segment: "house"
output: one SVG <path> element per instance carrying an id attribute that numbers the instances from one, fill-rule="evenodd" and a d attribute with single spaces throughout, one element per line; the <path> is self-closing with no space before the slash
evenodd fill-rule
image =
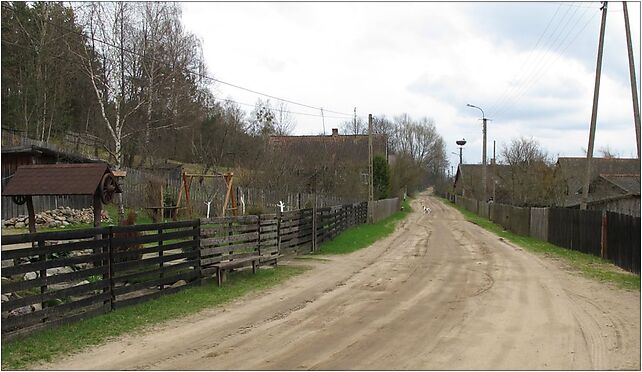
<path id="1" fill-rule="evenodd" d="M 290 187 L 330 192 L 336 195 L 367 196 L 369 145 L 369 135 L 340 135 L 337 128 L 333 128 L 331 135 L 273 136 L 269 137 L 268 144 L 273 156 L 273 163 L 278 164 L 290 175 L 289 180 L 281 180 L 280 182 L 290 182 L 295 178 L 299 178 L 298 184 Z M 381 156 L 388 160 L 387 136 L 383 134 L 372 134 L 372 144 L 374 156 Z"/>
<path id="2" fill-rule="evenodd" d="M 624 158 L 593 158 L 590 177 L 588 207 L 590 209 L 605 210 L 639 216 L 640 212 L 640 159 Z M 560 157 L 556 165 L 556 177 L 561 182 L 563 189 L 563 207 L 579 207 L 582 197 L 586 168 L 586 158 L 574 157 Z"/>
<path id="3" fill-rule="evenodd" d="M 454 185 L 454 193 L 460 196 L 477 199 L 483 201 L 482 164 L 460 164 L 457 169 Z M 498 202 L 508 202 L 509 197 L 508 192 L 511 179 L 511 167 L 507 165 L 493 164 L 487 165 L 487 199 L 492 198 Z"/>
<path id="4" fill-rule="evenodd" d="M 368 135 L 339 135 L 337 128 L 332 128 L 332 135 L 312 135 L 290 136 L 270 136 L 268 142 L 270 147 L 275 150 L 282 151 L 300 162 L 306 158 L 306 154 L 313 154 L 315 159 L 320 159 L 322 155 L 328 155 L 327 160 L 334 162 L 339 161 L 367 167 L 369 154 L 368 147 Z M 387 136 L 383 134 L 373 134 L 373 154 L 382 156 L 388 160 Z"/>

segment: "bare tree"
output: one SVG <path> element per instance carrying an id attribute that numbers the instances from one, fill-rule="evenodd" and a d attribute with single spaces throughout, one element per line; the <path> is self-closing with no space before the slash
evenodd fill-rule
<path id="1" fill-rule="evenodd" d="M 86 4 L 83 21 L 89 40 L 84 50 L 83 67 L 90 79 L 99 104 L 102 118 L 113 142 L 113 147 L 107 149 L 113 158 L 116 169 L 120 169 L 123 164 L 123 141 L 131 134 L 126 133 L 126 126 L 129 117 L 143 105 L 144 101 L 130 102 L 126 96 L 126 66 L 132 65 L 131 55 L 125 51 L 130 47 L 129 40 L 125 32 L 131 30 L 126 26 L 129 14 L 128 3 L 99 3 L 95 2 Z M 95 63 L 96 56 L 101 62 L 100 66 Z M 105 44 L 96 41 L 101 39 Z"/>
<path id="2" fill-rule="evenodd" d="M 274 129 L 275 135 L 290 135 L 293 131 L 296 124 L 295 120 L 291 114 L 286 103 L 281 101 L 274 109 Z"/>
<path id="3" fill-rule="evenodd" d="M 554 203 L 558 194 L 557 189 L 558 189 L 554 174 L 551 158 L 535 139 L 522 137 L 521 138 L 512 140 L 508 145 L 504 144 L 500 152 L 500 161 L 510 166 L 510 178 L 508 187 L 509 201 L 511 204 L 527 206 L 549 205 Z"/>

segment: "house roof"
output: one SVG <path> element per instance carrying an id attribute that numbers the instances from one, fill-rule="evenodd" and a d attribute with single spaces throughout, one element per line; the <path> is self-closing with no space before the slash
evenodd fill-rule
<path id="1" fill-rule="evenodd" d="M 596 179 L 602 174 L 640 174 L 640 160 L 632 158 L 593 158 L 591 164 L 591 173 L 590 178 L 591 182 Z M 557 167 L 558 175 L 564 179 L 567 185 L 569 194 L 573 194 L 583 186 L 586 169 L 586 157 L 560 157 L 557 162 Z"/>
<path id="2" fill-rule="evenodd" d="M 459 164 L 455 179 L 455 185 L 459 182 L 475 182 L 481 184 L 482 172 L 483 164 Z M 502 183 L 510 179 L 512 173 L 510 165 L 494 164 L 489 164 L 487 167 L 487 179 L 489 183 L 495 179 L 498 183 Z"/>
<path id="3" fill-rule="evenodd" d="M 27 165 L 19 166 L 7 185 L 2 191 L 2 196 L 8 196 L 29 195 L 33 196 L 44 195 L 93 195 L 96 191 L 102 180 L 103 175 L 111 172 L 107 163 L 80 163 L 78 164 L 55 164 Z M 120 186 L 116 185 L 116 193 L 121 192 Z"/>
<path id="4" fill-rule="evenodd" d="M 640 195 L 640 174 L 600 174 L 600 178 L 604 179 L 627 193 L 635 195 Z"/>
<path id="5" fill-rule="evenodd" d="M 10 157 L 13 155 L 41 155 L 53 157 L 71 162 L 88 163 L 100 163 L 104 161 L 98 160 L 75 154 L 57 150 L 50 148 L 34 145 L 22 145 L 20 146 L 3 146 L 1 151 L 2 157 Z"/>
<path id="6" fill-rule="evenodd" d="M 337 158 L 349 158 L 357 162 L 368 162 L 368 135 L 342 135 L 334 134 L 332 135 L 312 135 L 290 136 L 270 136 L 268 141 L 269 145 L 276 149 L 288 150 L 296 154 L 309 153 L 320 151 L 326 151 L 330 152 Z M 387 156 L 387 136 L 383 134 L 373 134 L 373 151 L 375 155 Z"/>

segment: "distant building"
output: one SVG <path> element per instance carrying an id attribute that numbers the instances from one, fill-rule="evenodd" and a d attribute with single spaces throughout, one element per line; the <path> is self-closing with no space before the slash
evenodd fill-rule
<path id="1" fill-rule="evenodd" d="M 457 169 L 454 185 L 454 192 L 456 195 L 479 200 L 483 200 L 482 164 L 460 164 Z M 487 199 L 491 198 L 498 202 L 508 202 L 509 197 L 508 192 L 511 179 L 511 169 L 509 165 L 491 164 L 487 166 Z"/>
<path id="2" fill-rule="evenodd" d="M 327 155 L 327 160 L 354 164 L 360 166 L 368 167 L 368 135 L 340 135 L 337 128 L 332 128 L 332 135 L 312 135 L 290 136 L 270 136 L 268 144 L 274 149 L 282 151 L 301 163 L 310 158 L 310 154 L 315 159 L 322 160 L 323 155 Z M 383 134 L 373 134 L 373 154 L 382 156 L 388 160 L 387 137 Z"/>
<path id="3" fill-rule="evenodd" d="M 636 216 L 640 216 L 640 159 L 620 158 L 593 158 L 591 165 L 591 171 L 587 206 L 589 209 L 604 210 Z M 583 187 L 585 181 L 586 163 L 586 158 L 568 158 L 560 157 L 556 165 L 556 176 L 562 182 L 564 189 L 564 200 L 563 205 L 567 207 L 579 207 L 582 199 Z"/>

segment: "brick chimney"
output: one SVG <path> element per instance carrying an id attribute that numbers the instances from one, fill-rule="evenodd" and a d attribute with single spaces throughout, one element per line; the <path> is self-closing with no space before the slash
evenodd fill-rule
<path id="1" fill-rule="evenodd" d="M 339 135 L 338 132 L 338 128 L 332 128 L 332 136 L 335 137 Z"/>

